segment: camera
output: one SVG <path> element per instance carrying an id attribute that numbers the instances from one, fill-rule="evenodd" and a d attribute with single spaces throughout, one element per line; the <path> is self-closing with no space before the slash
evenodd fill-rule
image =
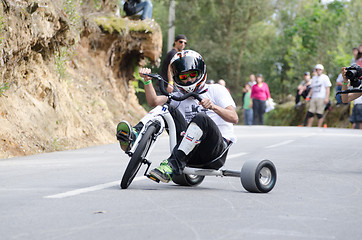
<path id="1" fill-rule="evenodd" d="M 354 64 L 351 66 L 346 68 L 346 76 L 350 81 L 351 86 L 355 88 L 360 86 L 362 82 L 362 69 L 359 65 L 355 64 Z"/>

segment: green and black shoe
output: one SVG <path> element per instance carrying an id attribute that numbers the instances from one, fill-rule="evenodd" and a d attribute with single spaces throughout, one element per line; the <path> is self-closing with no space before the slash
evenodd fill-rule
<path id="1" fill-rule="evenodd" d="M 149 178 L 157 182 L 159 181 L 157 180 L 164 182 L 164 183 L 168 183 L 171 179 L 172 180 L 173 171 L 171 167 L 171 166 L 168 165 L 168 160 L 165 160 L 161 162 L 160 166 L 150 171 Z"/>
<path id="2" fill-rule="evenodd" d="M 130 150 L 132 146 L 138 135 L 138 132 L 126 121 L 121 121 L 117 126 L 117 131 L 116 135 L 117 139 L 120 143 L 121 149 L 125 151 L 126 152 Z"/>

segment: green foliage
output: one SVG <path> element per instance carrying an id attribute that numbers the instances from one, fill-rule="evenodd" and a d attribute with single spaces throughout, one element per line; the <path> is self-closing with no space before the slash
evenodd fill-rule
<path id="1" fill-rule="evenodd" d="M 225 78 L 235 100 L 240 103 L 242 84 L 247 81 L 250 73 L 262 73 L 270 88 L 273 98 L 278 102 L 282 101 L 289 94 L 294 94 L 297 86 L 302 79 L 304 71 L 311 71 L 317 63 L 322 63 L 325 67 L 325 73 L 329 75 L 333 84 L 342 66 L 349 65 L 352 55 L 351 49 L 361 43 L 362 35 L 360 28 L 362 21 L 362 2 L 358 0 L 336 0 L 324 5 L 318 0 L 232 0 L 228 1 L 210 0 L 200 0 L 196 1 L 188 0 L 178 1 L 176 3 L 176 34 L 184 33 L 188 38 L 187 48 L 195 50 L 201 53 L 206 61 L 209 79 Z M 169 0 L 153 0 L 154 12 L 153 16 L 161 26 L 164 36 L 164 42 L 167 42 L 167 25 Z M 167 50 L 163 47 L 163 57 Z"/>
<path id="2" fill-rule="evenodd" d="M 143 93 L 145 92 L 144 89 L 139 86 L 139 83 L 142 82 L 143 82 L 143 78 L 139 75 L 139 67 L 138 65 L 133 69 L 135 69 L 133 74 L 133 78 L 134 77 L 136 81 L 132 81 L 132 84 L 136 92 L 137 93 L 141 93 L 139 92 Z"/>
<path id="3" fill-rule="evenodd" d="M 69 49 L 65 47 L 61 47 L 55 56 L 56 70 L 59 75 L 59 76 L 61 79 L 65 79 L 67 76 L 66 70 L 67 70 L 66 62 L 67 62 L 71 55 L 71 53 Z"/>
<path id="4" fill-rule="evenodd" d="M 99 0 L 93 0 L 93 3 L 96 10 L 100 10 L 102 6 L 102 2 Z"/>
<path id="5" fill-rule="evenodd" d="M 294 126 L 303 125 L 303 122 L 307 112 L 307 108 L 303 105 L 295 110 L 293 104 L 287 104 L 285 105 L 279 105 L 275 107 L 275 109 L 265 114 L 265 122 L 267 125 L 276 126 Z"/>
<path id="6" fill-rule="evenodd" d="M 79 11 L 79 7 L 82 5 L 83 1 L 84 0 L 64 0 L 63 5 L 63 9 L 66 14 L 67 14 L 70 24 L 71 30 L 74 31 L 79 32 L 81 27 L 80 25 L 81 23 L 81 17 L 78 12 Z"/>
<path id="7" fill-rule="evenodd" d="M 143 32 L 150 33 L 154 32 L 156 27 L 158 27 L 154 24 L 150 24 L 150 22 L 142 21 L 130 21 L 124 18 L 120 18 L 113 16 L 109 16 L 111 17 L 99 17 L 95 19 L 95 22 L 105 31 L 111 33 L 121 33 L 127 29 L 128 31 L 139 32 Z"/>
<path id="8" fill-rule="evenodd" d="M 265 124 L 272 126 L 303 126 L 308 107 L 309 106 L 304 104 L 295 109 L 293 105 L 287 103 L 282 105 L 277 106 L 274 110 L 265 114 Z M 336 127 L 349 128 L 349 105 L 334 105 L 330 110 L 325 112 L 325 116 L 324 123 L 326 123 L 328 127 Z M 315 117 L 314 127 L 317 123 L 317 119 Z"/>
<path id="9" fill-rule="evenodd" d="M 5 91 L 9 89 L 9 85 L 8 82 L 6 82 L 0 85 L 0 98 L 2 96 Z"/>

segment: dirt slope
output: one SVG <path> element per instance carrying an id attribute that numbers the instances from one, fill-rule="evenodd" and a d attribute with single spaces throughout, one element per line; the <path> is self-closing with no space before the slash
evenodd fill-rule
<path id="1" fill-rule="evenodd" d="M 59 150 L 72 149 L 115 142 L 115 127 L 120 120 L 126 119 L 135 124 L 145 114 L 145 110 L 140 106 L 131 83 L 134 67 L 145 62 L 146 58 L 153 62 L 157 62 L 161 54 L 162 42 L 161 30 L 155 22 L 130 21 L 126 19 L 103 18 L 106 16 L 113 16 L 115 6 L 107 5 L 97 11 L 90 5 L 72 6 L 75 12 L 67 12 L 64 3 L 44 0 L 26 1 L 18 1 L 2 0 L 0 4 L 1 25 L 0 40 L 0 87 L 7 83 L 9 87 L 0 98 L 0 158 L 4 158 Z M 100 27 L 99 18 L 105 23 L 111 19 L 113 24 L 122 26 L 117 31 Z M 143 25 L 142 30 L 132 30 L 129 25 Z M 77 21 L 72 15 L 76 12 Z"/>

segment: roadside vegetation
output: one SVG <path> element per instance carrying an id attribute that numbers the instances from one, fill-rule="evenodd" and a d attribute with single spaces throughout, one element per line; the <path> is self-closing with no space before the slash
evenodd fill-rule
<path id="1" fill-rule="evenodd" d="M 188 38 L 187 48 L 199 51 L 204 57 L 207 63 L 209 79 L 217 80 L 221 78 L 225 79 L 228 87 L 237 103 L 241 104 L 242 88 L 251 73 L 262 73 L 270 88 L 272 96 L 276 102 L 281 103 L 287 100 L 288 95 L 294 95 L 297 86 L 303 78 L 303 73 L 312 70 L 317 63 L 323 64 L 326 72 L 334 85 L 331 89 L 331 100 L 333 101 L 335 81 L 342 66 L 349 66 L 352 56 L 352 48 L 362 43 L 362 32 L 360 28 L 362 21 L 362 1 L 356 0 L 335 0 L 325 4 L 318 0 L 239 0 L 229 1 L 207 0 L 200 0 L 196 1 L 176 1 L 176 34 L 185 34 Z M 164 47 L 163 56 L 167 53 L 167 24 L 169 0 L 164 0 L 154 1 L 154 18 L 162 26 Z"/>

